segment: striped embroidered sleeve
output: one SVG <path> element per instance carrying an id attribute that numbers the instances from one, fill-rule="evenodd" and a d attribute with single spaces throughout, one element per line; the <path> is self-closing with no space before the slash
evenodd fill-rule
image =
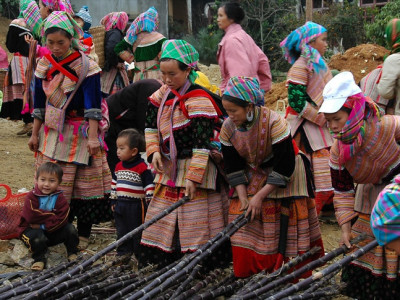
<path id="1" fill-rule="evenodd" d="M 338 223 L 340 226 L 350 221 L 358 215 L 358 213 L 354 211 L 355 198 L 354 183 L 352 177 L 346 169 L 342 168 L 341 170 L 333 168 L 331 164 L 331 169 L 332 185 L 334 189 L 334 197 L 333 204 L 334 202 L 335 213 Z"/>
<path id="2" fill-rule="evenodd" d="M 320 113 L 319 115 L 318 111 L 318 107 L 312 105 L 311 103 L 307 102 L 303 110 L 299 113 L 299 117 L 300 116 L 307 120 L 316 124 L 321 127 L 326 123 L 326 120 L 324 114 Z"/>
<path id="3" fill-rule="evenodd" d="M 398 116 L 392 116 L 394 119 L 394 125 L 395 123 L 394 129 L 395 135 L 395 139 L 398 143 L 400 140 L 400 117 Z"/>
<path id="4" fill-rule="evenodd" d="M 203 178 L 208 162 L 209 156 L 209 152 L 211 152 L 207 149 L 193 149 L 192 159 L 191 160 L 190 164 L 189 169 L 186 175 L 186 179 L 188 179 L 196 183 L 202 183 Z"/>

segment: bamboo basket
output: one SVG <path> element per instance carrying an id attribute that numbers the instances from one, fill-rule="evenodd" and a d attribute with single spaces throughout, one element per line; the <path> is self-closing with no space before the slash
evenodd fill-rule
<path id="1" fill-rule="evenodd" d="M 0 92 L 1 90 L 4 94 L 4 83 L 7 70 L 8 69 L 0 69 Z"/>
<path id="2" fill-rule="evenodd" d="M 103 26 L 96 26 L 89 29 L 90 34 L 93 36 L 93 42 L 95 47 L 95 51 L 99 59 L 98 63 L 101 68 L 105 67 L 104 66 L 105 57 L 104 48 L 105 30 Z"/>

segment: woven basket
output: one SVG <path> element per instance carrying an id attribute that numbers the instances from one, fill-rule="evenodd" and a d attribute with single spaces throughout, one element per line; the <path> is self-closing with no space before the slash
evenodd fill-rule
<path id="1" fill-rule="evenodd" d="M 97 27 L 92 27 L 89 31 L 92 36 L 93 36 L 93 42 L 95 47 L 95 51 L 99 59 L 99 65 L 102 69 L 104 66 L 105 57 L 104 50 L 104 46 L 105 30 L 103 26 L 95 26 Z"/>
<path id="2" fill-rule="evenodd" d="M 0 69 L 0 91 L 4 92 L 4 82 L 7 70 L 5 69 Z"/>

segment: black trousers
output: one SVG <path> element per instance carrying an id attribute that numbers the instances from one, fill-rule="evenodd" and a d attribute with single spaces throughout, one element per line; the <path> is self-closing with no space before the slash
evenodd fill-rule
<path id="1" fill-rule="evenodd" d="M 35 262 L 45 262 L 45 255 L 49 246 L 53 246 L 62 243 L 66 246 L 68 255 L 79 253 L 77 247 L 79 242 L 78 233 L 75 227 L 70 223 L 68 223 L 61 228 L 53 232 L 48 232 L 44 230 L 40 229 L 26 228 L 20 238 L 29 249 L 32 253 L 32 257 Z"/>
<path id="2" fill-rule="evenodd" d="M 136 228 L 142 224 L 142 216 L 146 214 L 147 206 L 144 199 L 141 201 L 117 201 L 114 211 L 115 223 L 117 231 L 117 238 L 118 240 L 128 233 Z M 117 248 L 117 255 L 133 254 L 138 255 L 140 241 L 141 239 L 141 234 L 140 234 L 127 241 Z"/>

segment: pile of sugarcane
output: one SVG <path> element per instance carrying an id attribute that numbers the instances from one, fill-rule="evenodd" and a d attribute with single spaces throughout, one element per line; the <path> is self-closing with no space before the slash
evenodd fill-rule
<path id="1" fill-rule="evenodd" d="M 343 287 L 335 283 L 333 279 L 343 266 L 367 252 L 377 245 L 375 241 L 361 248 L 337 262 L 315 273 L 311 276 L 295 284 L 291 283 L 306 272 L 311 271 L 325 264 L 334 258 L 346 252 L 346 246 L 338 248 L 321 258 L 299 268 L 295 268 L 298 264 L 308 259 L 320 249 L 316 247 L 284 264 L 279 270 L 269 274 L 262 272 L 246 279 L 235 278 L 232 269 L 215 269 L 205 273 L 202 265 L 209 256 L 238 230 L 249 221 L 244 214 L 240 215 L 222 231 L 193 253 L 187 254 L 181 259 L 161 268 L 155 265 L 151 265 L 135 272 L 123 258 L 117 258 L 108 262 L 96 264 L 103 256 L 156 222 L 189 200 L 185 197 L 158 215 L 91 257 L 81 256 L 74 262 L 64 263 L 41 272 L 29 274 L 21 279 L 0 286 L 0 300 L 5 299 L 111 299 L 213 299 L 219 296 L 232 296 L 232 299 L 307 299 L 327 297 L 340 293 Z M 352 243 L 357 243 L 364 237 L 359 237 Z"/>

